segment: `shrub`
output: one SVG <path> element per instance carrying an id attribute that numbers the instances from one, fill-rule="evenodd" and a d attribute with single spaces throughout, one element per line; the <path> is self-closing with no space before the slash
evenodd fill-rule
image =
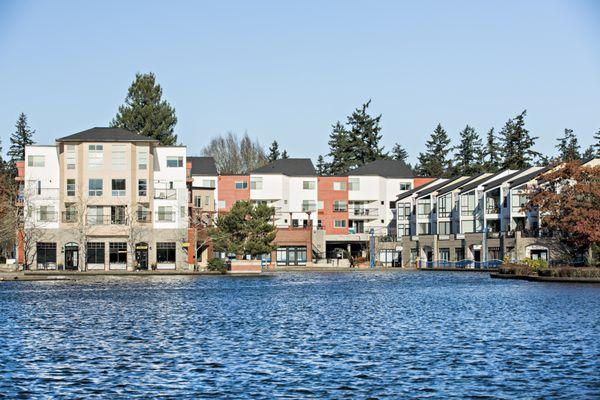
<path id="1" fill-rule="evenodd" d="M 529 258 L 525 258 L 522 262 L 523 264 L 528 266 L 532 268 L 534 271 L 538 271 L 548 269 L 548 262 L 544 260 L 539 259 L 537 260 L 533 260 Z"/>
<path id="2" fill-rule="evenodd" d="M 207 269 L 210 271 L 217 271 L 223 273 L 227 272 L 227 264 L 225 260 L 220 258 L 213 258 L 208 261 L 207 265 Z"/>

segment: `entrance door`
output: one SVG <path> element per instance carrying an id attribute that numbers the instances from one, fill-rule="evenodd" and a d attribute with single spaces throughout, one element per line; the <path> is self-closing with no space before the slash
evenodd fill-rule
<path id="1" fill-rule="evenodd" d="M 147 270 L 148 268 L 148 245 L 145 243 L 140 243 L 136 245 L 135 256 L 138 268 L 143 270 Z"/>
<path id="2" fill-rule="evenodd" d="M 473 251 L 474 261 L 477 262 L 481 262 L 481 250 L 477 250 L 479 249 Z"/>
<path id="3" fill-rule="evenodd" d="M 65 245 L 65 270 L 77 270 L 79 261 L 79 252 L 78 245 L 71 243 Z"/>
<path id="4" fill-rule="evenodd" d="M 354 220 L 355 221 L 351 221 L 351 227 L 353 227 L 356 234 L 357 233 L 364 233 L 364 221 L 360 221 Z"/>

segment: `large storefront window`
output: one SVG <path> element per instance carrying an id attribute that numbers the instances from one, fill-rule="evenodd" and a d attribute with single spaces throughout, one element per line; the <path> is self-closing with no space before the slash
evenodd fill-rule
<path id="1" fill-rule="evenodd" d="M 390 249 L 384 249 L 379 251 L 379 260 L 383 266 L 400 266 L 400 253 L 398 250 Z"/>
<path id="2" fill-rule="evenodd" d="M 288 247 L 279 247 L 277 250 L 277 265 L 306 265 L 307 257 L 307 249 L 305 246 L 295 247 L 290 246 Z"/>
<path id="3" fill-rule="evenodd" d="M 87 244 L 87 264 L 104 264 L 105 254 L 105 243 L 92 242 Z"/>
<path id="4" fill-rule="evenodd" d="M 44 242 L 38 242 L 36 252 L 37 250 L 37 264 L 38 268 L 47 268 L 56 266 L 56 243 Z"/>
<path id="5" fill-rule="evenodd" d="M 127 244 L 123 242 L 123 243 L 119 242 L 115 243 L 110 242 L 109 245 L 109 260 L 110 264 L 127 264 Z"/>
<path id="6" fill-rule="evenodd" d="M 158 242 L 157 245 L 157 263 L 176 263 L 176 244 L 173 242 Z"/>

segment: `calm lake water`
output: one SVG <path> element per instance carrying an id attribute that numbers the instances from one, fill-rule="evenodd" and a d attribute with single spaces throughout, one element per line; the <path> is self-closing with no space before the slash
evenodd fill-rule
<path id="1" fill-rule="evenodd" d="M 264 278 L 192 277 L 106 278 L 75 283 L 61 282 L 13 282 L 0 284 L 0 392 L 10 397 L 96 397 L 259 398 L 397 398 L 401 397 L 600 398 L 600 286 L 521 282 L 490 279 L 486 273 L 406 272 L 280 274 Z"/>

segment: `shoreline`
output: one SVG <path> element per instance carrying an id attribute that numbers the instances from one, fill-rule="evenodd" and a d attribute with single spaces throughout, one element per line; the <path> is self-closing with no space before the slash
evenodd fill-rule
<path id="1" fill-rule="evenodd" d="M 544 282 L 567 283 L 581 283 L 596 284 L 600 284 L 600 279 L 596 278 L 558 277 L 530 276 L 532 275 L 515 275 L 496 273 L 491 273 L 490 276 L 493 279 L 505 279 L 520 280 L 536 282 Z"/>

